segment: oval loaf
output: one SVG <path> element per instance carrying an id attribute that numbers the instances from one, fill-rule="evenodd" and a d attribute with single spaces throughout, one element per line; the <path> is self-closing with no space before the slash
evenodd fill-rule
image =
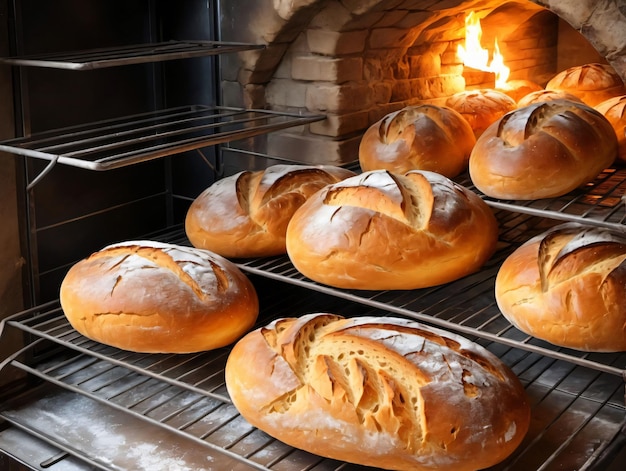
<path id="1" fill-rule="evenodd" d="M 599 112 L 587 105 L 568 100 L 554 100 L 532 104 L 509 112 L 489 127 L 477 141 L 470 157 L 469 174 L 476 187 L 486 195 L 494 198 L 528 200 L 561 196 L 592 180 L 602 171 L 613 163 L 617 155 L 617 138 L 609 121 Z"/>
<path id="2" fill-rule="evenodd" d="M 250 333 L 236 343 L 228 358 L 225 371 L 227 388 L 234 405 L 248 422 L 285 443 L 312 453 L 343 461 L 394 470 L 419 471 L 466 471 L 486 468 L 500 462 L 512 453 L 521 442 L 529 427 L 530 407 L 522 384 L 509 368 L 490 352 L 465 338 L 401 318 L 371 317 L 343 318 L 334 314 L 318 313 L 295 318 L 280 319 Z M 250 358 L 256 358 L 255 368 L 250 368 Z"/>
<path id="3" fill-rule="evenodd" d="M 151 241 L 130 241 L 108 246 L 73 265 L 65 276 L 60 289 L 61 305 L 69 322 L 78 332 L 95 341 L 130 351 L 153 353 L 186 353 L 208 350 L 227 345 L 238 339 L 254 325 L 259 311 L 257 294 L 251 282 L 236 265 L 209 251 Z"/>
<path id="4" fill-rule="evenodd" d="M 622 234 L 599 228 L 567 223 L 552 228 L 528 241 L 516 250 L 504 261 L 497 274 L 495 286 L 496 301 L 503 315 L 514 325 L 525 333 L 557 345 L 587 351 L 626 351 L 626 237 Z"/>
<path id="5" fill-rule="evenodd" d="M 493 213 L 484 201 L 471 191 L 434 172 L 414 170 L 402 175 L 381 170 L 364 173 L 320 190 L 294 213 L 287 230 L 287 253 L 293 264 L 301 273 L 315 281 L 340 288 L 377 290 L 382 289 L 412 289 L 428 287 L 450 282 L 478 270 L 495 251 L 498 234 L 498 225 Z"/>
<path id="6" fill-rule="evenodd" d="M 359 151 L 359 160 L 362 171 L 387 170 L 397 173 L 404 173 L 413 169 L 433 171 L 451 178 L 466 170 L 470 154 L 476 140 L 469 125 L 459 113 L 447 107 L 425 104 L 410 106 L 389 114 L 368 128 L 360 142 Z"/>

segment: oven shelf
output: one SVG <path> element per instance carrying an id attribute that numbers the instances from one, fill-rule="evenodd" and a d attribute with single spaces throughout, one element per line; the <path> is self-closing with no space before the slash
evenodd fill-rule
<path id="1" fill-rule="evenodd" d="M 450 283 L 430 288 L 401 291 L 374 291 L 341 289 L 321 284 L 307 278 L 297 270 L 286 255 L 262 258 L 235 260 L 240 269 L 250 274 L 267 278 L 294 285 L 376 309 L 383 310 L 468 336 L 473 336 L 546 356 L 622 377 L 626 382 L 626 352 L 610 353 L 585 352 L 556 346 L 524 333 L 509 323 L 501 313 L 495 301 L 494 282 L 500 265 L 513 250 L 534 235 L 541 233 L 556 222 L 550 219 L 554 215 L 544 211 L 544 218 L 522 212 L 516 213 L 505 210 L 495 210 L 500 224 L 500 241 L 496 252 L 480 271 Z M 190 245 L 183 227 L 156 237 L 161 240 L 183 245 Z M 567 219 L 564 215 L 555 219 Z"/>
<path id="2" fill-rule="evenodd" d="M 93 342 L 74 331 L 69 325 L 58 304 L 54 302 L 22 313 L 7 322 L 7 327 L 20 329 L 52 345 L 39 355 L 17 354 L 3 363 L 5 368 L 15 368 L 38 380 L 41 386 L 0 397 L 0 419 L 99 469 L 138 469 L 139 454 L 124 447 L 147 445 L 163 462 L 174 460 L 190 469 L 202 469 L 202 456 L 208 457 L 207 468 L 216 469 L 267 470 L 302 469 L 329 470 L 369 469 L 319 457 L 285 445 L 248 424 L 233 407 L 224 383 L 224 370 L 229 348 L 185 355 L 141 354 L 124 351 Z M 523 383 L 529 396 L 534 420 L 525 440 L 509 459 L 491 470 L 553 469 L 606 469 L 597 464 L 605 459 L 610 460 L 623 444 L 626 421 L 626 409 L 623 403 L 623 381 L 620 377 L 498 343 L 469 337 L 495 354 L 513 370 Z M 314 306 L 320 310 L 347 315 L 389 315 L 393 313 L 370 308 L 295 286 L 281 288 L 281 299 L 277 300 L 272 289 L 259 290 L 262 309 L 258 325 Z M 261 277 L 256 283 L 276 283 Z M 32 351 L 42 346 L 33 342 Z M 120 446 L 102 445 L 113 441 Z M 186 451 L 184 456 L 175 453 L 181 449 Z"/>
<path id="3" fill-rule="evenodd" d="M 377 309 L 383 310 L 465 335 L 484 339 L 622 377 L 626 382 L 626 352 L 608 353 L 585 352 L 556 346 L 524 333 L 513 326 L 501 313 L 495 301 L 494 284 L 499 267 L 508 255 L 530 235 L 541 232 L 547 228 L 542 220 L 533 217 L 499 212 L 502 228 L 499 249 L 480 271 L 456 281 L 436 287 L 403 291 L 372 291 L 339 289 L 312 281 L 297 271 L 287 256 L 238 261 L 238 266 L 246 272 L 302 287 Z M 181 233 L 177 243 L 186 244 L 185 235 Z"/>
<path id="4" fill-rule="evenodd" d="M 168 42 L 128 45 L 119 47 L 101 48 L 88 50 L 9 57 L 0 58 L 0 63 L 19 66 L 38 67 L 72 70 L 89 70 L 143 63 L 211 56 L 226 53 L 234 53 L 248 50 L 261 49 L 266 46 L 252 44 L 212 41 L 166 41 Z"/>
<path id="5" fill-rule="evenodd" d="M 624 231 L 626 219 L 626 167 L 612 167 L 604 170 L 590 183 L 560 197 L 524 201 L 520 200 L 502 200 L 486 196 L 475 187 L 467 173 L 455 179 L 458 183 L 472 190 L 483 198 L 487 204 L 495 208 L 520 213 L 566 221 L 571 221 Z"/>
<path id="6" fill-rule="evenodd" d="M 0 150 L 27 157 L 48 160 L 53 164 L 57 163 L 97 171 L 109 170 L 178 153 L 255 136 L 324 119 L 324 115 L 302 114 L 253 109 L 242 109 L 229 107 L 193 105 L 140 114 L 124 118 L 105 121 L 40 133 L 27 137 L 0 142 Z"/>

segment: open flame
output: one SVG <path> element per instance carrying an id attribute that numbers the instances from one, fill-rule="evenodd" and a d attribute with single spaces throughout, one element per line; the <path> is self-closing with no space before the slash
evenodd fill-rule
<path id="1" fill-rule="evenodd" d="M 480 19 L 473 10 L 465 17 L 465 46 L 459 45 L 457 49 L 457 53 L 465 65 L 476 69 L 494 73 L 496 88 L 505 88 L 511 70 L 504 63 L 504 59 L 499 49 L 497 38 L 495 39 L 493 58 L 489 64 L 489 51 L 481 46 L 482 28 L 480 23 Z"/>

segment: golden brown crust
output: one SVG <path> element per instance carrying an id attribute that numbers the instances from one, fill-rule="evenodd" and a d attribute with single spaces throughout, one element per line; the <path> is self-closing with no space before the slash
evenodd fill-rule
<path id="1" fill-rule="evenodd" d="M 287 252 L 295 267 L 306 276 L 321 283 L 342 288 L 367 289 L 415 289 L 449 282 L 478 270 L 493 253 L 497 242 L 498 226 L 492 211 L 476 194 L 433 172 L 414 170 L 402 175 L 381 170 L 364 173 L 325 188 L 310 199 L 294 214 L 287 231 Z"/>
<path id="2" fill-rule="evenodd" d="M 592 180 L 615 161 L 617 150 L 617 141 L 610 123 L 598 112 L 587 105 L 566 100 L 554 100 L 548 102 L 538 103 L 515 110 L 504 116 L 479 138 L 470 156 L 469 171 L 471 179 L 478 189 L 487 195 L 495 198 L 527 200 L 561 196 Z"/>
<path id="3" fill-rule="evenodd" d="M 622 163 L 626 163 L 626 95 L 622 95 L 620 96 L 614 97 L 602 102 L 595 106 L 596 110 L 603 114 L 603 115 L 610 123 L 615 131 L 618 142 L 618 153 L 617 158 Z"/>
<path id="4" fill-rule="evenodd" d="M 565 91 L 553 90 L 541 90 L 532 92 L 519 99 L 517 105 L 519 109 L 529 105 L 537 103 L 555 100 L 567 100 L 582 103 L 581 99 L 574 95 Z"/>
<path id="5" fill-rule="evenodd" d="M 514 325 L 524 332 L 557 345 L 587 351 L 625 351 L 626 345 L 626 240 L 622 234 L 614 234 L 605 229 L 586 227 L 570 223 L 557 226 L 530 240 L 515 251 L 505 260 L 498 273 L 495 286 L 496 299 L 502 313 Z"/>
<path id="6" fill-rule="evenodd" d="M 387 170 L 397 173 L 404 173 L 413 169 L 433 171 L 451 178 L 466 170 L 469 157 L 475 139 L 469 126 L 459 114 L 449 108 L 425 104 L 405 108 L 387 115 L 368 129 L 362 138 L 359 149 L 359 162 L 363 171 L 378 170 Z"/>
<path id="7" fill-rule="evenodd" d="M 615 70 L 610 65 L 595 63 L 571 67 L 559 73 L 548 81 L 545 88 L 549 90 L 558 90 L 568 92 L 578 97 L 585 103 L 590 106 L 594 106 L 599 103 L 615 96 L 626 94 L 626 89 L 622 80 Z"/>
<path id="8" fill-rule="evenodd" d="M 482 135 L 487 128 L 505 114 L 516 108 L 516 101 L 506 94 L 504 92 L 490 89 L 479 89 L 475 90 L 469 90 L 456 93 L 446 100 L 446 105 L 461 114 L 470 125 L 477 140 Z"/>
<path id="9" fill-rule="evenodd" d="M 150 241 L 130 241 L 106 247 L 73 265 L 64 278 L 60 290 L 60 301 L 67 319 L 78 332 L 96 341 L 130 351 L 156 353 L 186 353 L 213 349 L 232 343 L 252 327 L 258 315 L 258 299 L 253 285 L 237 266 L 225 259 L 208 251 Z"/>
<path id="10" fill-rule="evenodd" d="M 358 464 L 396 470 L 446 470 L 463 471 L 487 468 L 503 460 L 519 445 L 529 426 L 530 410 L 524 389 L 518 379 L 500 360 L 486 350 L 462 337 L 400 318 L 364 317 L 345 319 L 334 314 L 320 313 L 276 321 L 247 335 L 236 344 L 229 356 L 226 367 L 226 383 L 231 399 L 244 418 L 260 429 L 286 443 L 319 455 Z M 258 360 L 254 368 L 249 368 L 249 358 Z"/>
<path id="11" fill-rule="evenodd" d="M 255 171 L 244 171 L 219 180 L 204 191 L 193 201 L 186 215 L 185 228 L 189 240 L 195 247 L 210 250 L 225 257 L 234 258 L 271 256 L 285 253 L 285 234 L 288 221 L 295 210 L 310 196 L 324 186 L 354 175 L 353 171 L 333 166 L 275 165 L 263 170 Z"/>

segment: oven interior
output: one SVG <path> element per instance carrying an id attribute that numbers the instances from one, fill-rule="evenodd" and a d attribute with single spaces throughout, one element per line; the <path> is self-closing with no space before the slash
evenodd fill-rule
<path id="1" fill-rule="evenodd" d="M 225 94 L 225 71 L 242 51 L 265 54 L 265 46 L 237 41 L 237 24 L 220 22 L 237 2 L 142 0 L 132 2 L 1 0 L 7 34 L 2 49 L 9 60 L 0 65 L 13 99 L 15 138 L 1 142 L 2 159 L 14 159 L 24 265 L 24 309 L 2 321 L 2 341 L 18 336 L 20 345 L 1 355 L 0 376 L 19 379 L 3 385 L 0 397 L 0 465 L 4 469 L 348 470 L 365 468 L 322 458 L 287 446 L 248 425 L 232 406 L 222 379 L 228 348 L 192 355 L 148 355 L 125 352 L 90 341 L 71 329 L 58 304 L 58 288 L 66 271 L 76 261 L 109 243 L 140 238 L 188 244 L 182 225 L 189 202 L 212 182 L 235 171 L 289 161 L 289 156 L 268 152 L 268 136 L 284 133 L 301 137 L 311 123 L 322 123 L 327 114 L 278 106 L 246 107 L 241 94 L 231 101 Z M 553 222 L 571 220 L 622 230 L 626 213 L 622 197 L 626 189 L 626 171 L 614 167 L 602 173 L 595 182 L 564 197 L 530 202 L 499 201 L 484 197 L 501 222 L 500 247 L 481 272 L 445 286 L 407 292 L 368 292 L 332 289 L 300 276 L 285 256 L 237 262 L 253 281 L 261 298 L 260 326 L 275 318 L 325 311 L 347 315 L 400 315 L 465 335 L 495 353 L 520 377 L 532 401 L 533 419 L 527 438 L 511 457 L 493 469 L 526 470 L 588 469 L 616 471 L 626 460 L 626 353 L 598 354 L 559 348 L 525 335 L 504 321 L 494 302 L 493 281 L 501 262 L 515 247 Z M 342 159 L 342 164 L 358 171 L 356 159 Z M 465 174 L 458 182 L 478 192 Z"/>

